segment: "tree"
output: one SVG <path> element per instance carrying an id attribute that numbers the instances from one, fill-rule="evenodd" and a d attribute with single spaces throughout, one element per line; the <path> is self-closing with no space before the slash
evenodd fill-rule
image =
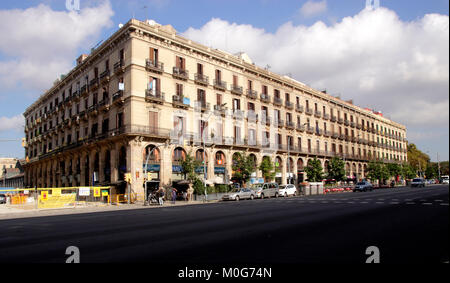
<path id="1" fill-rule="evenodd" d="M 430 161 L 430 157 L 426 154 L 419 150 L 416 145 L 412 143 L 408 145 L 407 150 L 407 155 L 409 164 L 417 171 L 421 170 L 421 173 L 425 171 Z"/>
<path id="2" fill-rule="evenodd" d="M 345 180 L 346 175 L 345 172 L 345 164 L 343 160 L 337 157 L 333 157 L 328 164 L 328 173 L 327 178 L 330 179 L 334 179 L 337 181 L 341 181 Z"/>
<path id="3" fill-rule="evenodd" d="M 367 167 L 367 177 L 371 180 L 373 181 L 378 180 L 381 184 L 383 180 L 385 180 L 389 179 L 389 171 L 387 167 L 381 162 L 370 161 Z"/>
<path id="4" fill-rule="evenodd" d="M 318 182 L 322 181 L 323 177 L 323 169 L 320 160 L 316 159 L 318 158 L 313 158 L 315 159 L 310 160 L 305 168 L 305 171 L 307 175 L 308 179 L 308 181 L 313 182 Z"/>
<path id="5" fill-rule="evenodd" d="M 389 163 L 385 165 L 385 166 L 387 170 L 389 177 L 396 177 L 402 175 L 402 169 L 401 165 L 400 165 L 396 163 Z"/>
<path id="6" fill-rule="evenodd" d="M 427 167 L 426 172 L 425 170 L 425 175 L 426 179 L 433 179 L 438 177 L 438 167 L 437 163 L 430 163 Z"/>
<path id="7" fill-rule="evenodd" d="M 195 171 L 198 167 L 202 165 L 202 162 L 197 160 L 192 156 L 190 151 L 190 153 L 186 155 L 185 159 L 182 162 L 181 166 L 186 179 L 193 183 L 198 179 L 198 177 Z"/>
<path id="8" fill-rule="evenodd" d="M 263 177 L 266 182 L 272 181 L 275 176 L 274 167 L 270 158 L 263 158 L 263 159 L 259 167 L 259 171 L 260 169 Z"/>
<path id="9" fill-rule="evenodd" d="M 416 177 L 416 172 L 413 167 L 409 164 L 408 163 L 404 163 L 402 166 L 402 171 L 401 176 L 402 174 L 403 179 L 411 179 L 415 177 Z"/>
<path id="10" fill-rule="evenodd" d="M 232 165 L 233 174 L 232 178 L 238 182 L 241 186 L 250 180 L 251 175 L 254 171 L 255 169 L 255 165 L 254 160 L 249 156 L 251 155 L 245 155 L 238 152 L 234 155 L 233 156 L 233 167 Z"/>

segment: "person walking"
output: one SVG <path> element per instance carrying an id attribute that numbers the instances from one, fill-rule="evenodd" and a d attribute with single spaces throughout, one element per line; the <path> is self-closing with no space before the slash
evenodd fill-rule
<path id="1" fill-rule="evenodd" d="M 175 204 L 176 200 L 177 192 L 176 188 L 172 188 L 172 204 Z"/>
<path id="2" fill-rule="evenodd" d="M 159 205 L 162 206 L 164 202 L 164 190 L 161 186 L 158 191 L 158 195 Z"/>

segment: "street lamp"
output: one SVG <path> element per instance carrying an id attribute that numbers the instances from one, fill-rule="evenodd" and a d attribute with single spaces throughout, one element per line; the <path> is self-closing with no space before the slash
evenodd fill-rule
<path id="1" fill-rule="evenodd" d="M 206 144 L 204 131 L 208 127 L 204 127 L 202 130 L 203 147 L 203 159 L 204 165 L 203 163 L 204 175 L 204 185 L 205 201 L 207 201 L 207 193 L 206 182 L 207 178 L 206 165 L 206 149 L 205 144 Z M 207 122 L 211 116 L 214 112 L 210 112 L 206 119 Z M 221 109 L 228 103 L 224 103 L 220 105 L 219 104 L 219 109 Z M 201 116 L 203 119 L 203 112 Z"/>

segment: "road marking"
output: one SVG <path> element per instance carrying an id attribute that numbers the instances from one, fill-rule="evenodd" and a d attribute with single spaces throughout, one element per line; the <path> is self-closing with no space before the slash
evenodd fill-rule
<path id="1" fill-rule="evenodd" d="M 391 202 L 388 204 L 399 204 L 399 202 Z"/>
<path id="2" fill-rule="evenodd" d="M 359 203 L 363 204 L 367 204 L 369 202 L 364 201 Z"/>
<path id="3" fill-rule="evenodd" d="M 408 202 L 405 204 L 415 204 L 415 202 Z"/>
<path id="4" fill-rule="evenodd" d="M 450 204 L 446 203 L 441 203 L 440 205 L 444 206 L 448 206 Z"/>
<path id="5" fill-rule="evenodd" d="M 349 201 L 346 203 L 353 204 L 356 202 L 350 201 Z"/>
<path id="6" fill-rule="evenodd" d="M 422 203 L 422 205 L 432 205 L 432 203 Z"/>
<path id="7" fill-rule="evenodd" d="M 437 199 L 439 200 L 433 200 L 437 202 L 442 202 L 444 200 Z"/>
<path id="8" fill-rule="evenodd" d="M 384 204 L 384 202 L 376 202 L 376 204 Z"/>

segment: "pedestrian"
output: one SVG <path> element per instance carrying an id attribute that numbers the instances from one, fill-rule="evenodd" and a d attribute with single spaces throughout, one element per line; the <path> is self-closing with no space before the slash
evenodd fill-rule
<path id="1" fill-rule="evenodd" d="M 194 190 L 193 189 L 192 183 L 190 183 L 189 186 L 187 193 L 188 193 L 188 201 L 192 201 L 193 199 L 193 194 Z"/>
<path id="2" fill-rule="evenodd" d="M 177 191 L 176 188 L 172 188 L 172 204 L 175 204 L 177 195 Z"/>
<path id="3" fill-rule="evenodd" d="M 187 201 L 188 199 L 187 191 L 183 191 L 183 197 L 184 201 Z"/>
<path id="4" fill-rule="evenodd" d="M 158 195 L 159 205 L 162 206 L 164 201 L 163 199 L 164 197 L 164 190 L 161 186 L 158 191 Z"/>

